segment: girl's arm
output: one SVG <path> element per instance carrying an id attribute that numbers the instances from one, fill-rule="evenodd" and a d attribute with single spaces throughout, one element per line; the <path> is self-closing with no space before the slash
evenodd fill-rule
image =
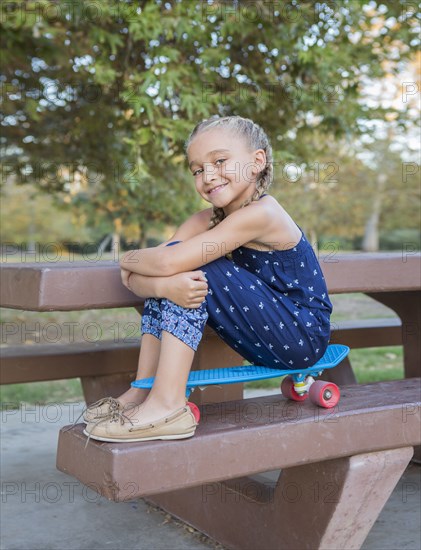
<path id="1" fill-rule="evenodd" d="M 247 242 L 257 240 L 267 232 L 273 220 L 273 211 L 266 204 L 252 203 L 245 208 L 236 210 L 214 227 L 173 246 L 149 248 L 130 251 L 123 256 L 120 262 L 121 267 L 136 273 L 150 276 L 159 275 L 169 276 L 175 274 L 196 269 L 223 256 Z"/>
<path id="2" fill-rule="evenodd" d="M 206 296 L 208 291 L 207 281 L 202 271 L 199 270 L 195 271 L 178 274 L 168 277 L 150 277 L 141 275 L 134 273 L 130 273 L 127 287 L 135 294 L 144 298 L 150 297 L 161 298 L 167 298 L 181 306 L 187 308 L 195 308 L 200 307 Z"/>
<path id="3" fill-rule="evenodd" d="M 168 285 L 168 277 L 151 277 L 129 272 L 127 277 L 125 286 L 135 294 L 140 297 L 146 298 L 150 297 L 157 298 L 163 298 L 166 285 L 165 280 Z M 123 285 L 124 283 L 124 277 L 123 279 Z"/>
<path id="4" fill-rule="evenodd" d="M 209 225 L 213 210 L 211 207 L 194 214 L 184 222 L 180 226 L 169 240 L 155 247 L 130 251 L 124 255 L 120 261 L 120 267 L 128 271 L 150 276 L 155 276 L 164 275 L 160 269 L 156 270 L 152 273 L 145 273 L 134 266 L 139 263 L 136 258 L 125 261 L 125 258 L 132 258 L 131 254 L 146 250 L 151 251 L 155 251 L 154 254 L 155 258 L 159 258 L 160 252 L 163 248 L 171 248 L 166 246 L 169 243 L 173 241 L 185 241 L 206 231 Z M 123 278 L 123 283 L 125 282 Z"/>

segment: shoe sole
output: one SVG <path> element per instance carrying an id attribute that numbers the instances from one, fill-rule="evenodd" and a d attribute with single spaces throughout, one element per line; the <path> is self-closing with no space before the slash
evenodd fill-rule
<path id="1" fill-rule="evenodd" d="M 156 436 L 140 438 L 124 439 L 120 439 L 108 437 L 103 437 L 94 435 L 90 435 L 85 429 L 83 433 L 92 439 L 105 442 L 121 443 L 128 442 L 136 442 L 156 440 L 172 440 L 183 439 L 191 437 L 195 434 L 195 431 L 186 434 L 168 435 Z"/>

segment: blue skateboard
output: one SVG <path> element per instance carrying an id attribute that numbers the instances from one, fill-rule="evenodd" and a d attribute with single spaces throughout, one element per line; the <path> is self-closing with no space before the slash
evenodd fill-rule
<path id="1" fill-rule="evenodd" d="M 313 403 L 325 408 L 333 408 L 340 400 L 340 391 L 336 384 L 320 380 L 315 381 L 314 377 L 320 376 L 324 370 L 336 367 L 348 354 L 350 349 L 347 345 L 331 344 L 321 359 L 312 366 L 298 370 L 282 369 L 276 369 L 263 366 L 252 365 L 248 366 L 237 366 L 225 368 L 191 371 L 186 386 L 186 397 L 188 398 L 193 388 L 201 386 L 229 384 L 281 377 L 286 376 L 282 382 L 281 387 L 282 395 L 295 401 L 303 401 L 309 397 Z M 131 387 L 150 389 L 154 382 L 154 377 L 133 381 Z M 200 415 L 199 410 L 195 404 L 188 402 L 198 422 Z"/>

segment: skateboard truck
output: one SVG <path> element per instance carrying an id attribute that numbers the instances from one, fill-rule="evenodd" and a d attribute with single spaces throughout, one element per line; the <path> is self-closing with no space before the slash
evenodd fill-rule
<path id="1" fill-rule="evenodd" d="M 315 380 L 312 376 L 302 377 L 301 376 L 302 380 L 296 380 L 297 376 L 292 375 L 292 377 L 294 381 L 294 388 L 296 392 L 298 395 L 302 395 L 308 393 L 311 385 L 312 385 Z"/>

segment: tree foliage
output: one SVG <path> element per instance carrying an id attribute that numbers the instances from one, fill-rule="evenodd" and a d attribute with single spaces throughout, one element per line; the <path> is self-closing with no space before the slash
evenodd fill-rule
<path id="1" fill-rule="evenodd" d="M 153 222 L 178 223 L 201 205 L 184 167 L 183 143 L 195 123 L 212 114 L 239 114 L 253 119 L 264 127 L 272 140 L 276 162 L 281 166 L 288 162 L 313 164 L 325 158 L 329 149 L 314 151 L 315 135 L 347 140 L 371 132 L 370 121 L 383 120 L 392 113 L 398 128 L 404 129 L 407 123 L 405 112 L 395 108 L 369 107 L 360 100 L 363 80 L 396 73 L 417 48 L 417 16 L 404 0 L 363 4 L 358 0 L 335 2 L 297 2 L 164 0 L 134 2 L 122 0 L 56 2 L 36 1 L 5 3 L 1 22 L 3 134 L 1 139 L 4 174 L 18 174 L 22 183 L 30 182 L 47 192 L 67 191 L 80 208 L 86 208 L 91 219 L 100 218 L 125 226 L 136 223 L 143 229 Z M 323 209 L 327 203 L 323 200 L 315 207 Z"/>

